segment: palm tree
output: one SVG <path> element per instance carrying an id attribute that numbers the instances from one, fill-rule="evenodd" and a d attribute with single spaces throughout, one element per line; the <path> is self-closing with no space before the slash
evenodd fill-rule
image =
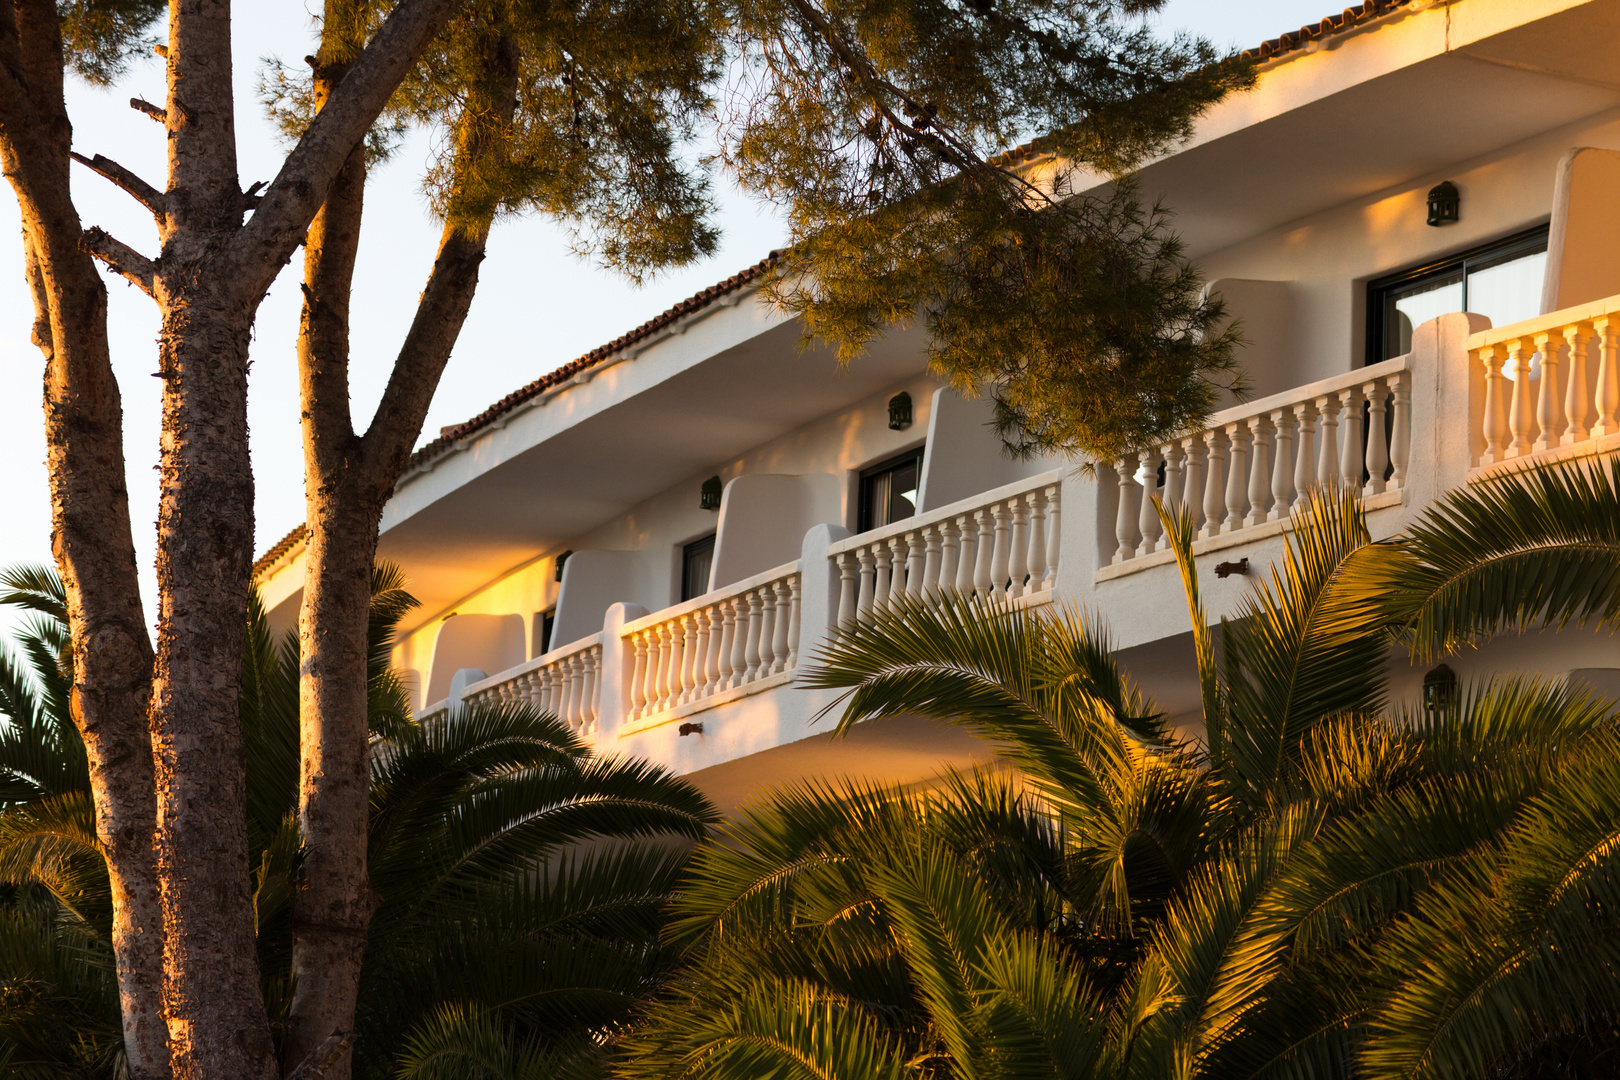
<path id="1" fill-rule="evenodd" d="M 368 717 L 374 737 L 369 872 L 376 898 L 354 1037 L 355 1076 L 519 1076 L 536 1063 L 585 1075 L 597 1068 L 603 1039 L 625 1021 L 633 1004 L 665 979 L 676 957 L 658 938 L 666 902 L 690 846 L 716 818 L 694 787 L 644 762 L 597 757 L 564 723 L 526 707 L 461 710 L 417 724 L 387 660 L 394 629 L 413 603 L 395 569 L 381 566 L 374 577 Z M 0 708 L 10 723 L 0 731 L 0 901 L 0 1049 L 10 1070 L 24 1077 L 115 1077 L 120 1067 L 119 1019 L 111 969 L 109 888 L 96 845 L 82 746 L 65 712 L 71 672 L 60 586 L 48 569 L 21 569 L 0 578 L 9 592 L 0 599 L 35 611 L 19 641 L 30 670 L 0 653 Z M 284 1016 L 290 1002 L 291 898 L 297 876 L 298 647 L 295 633 L 276 640 L 257 604 L 252 611 L 241 714 L 249 762 L 247 791 L 260 968 L 273 1015 Z"/>
<path id="2" fill-rule="evenodd" d="M 867 718 L 916 713 L 967 727 L 995 743 L 1017 774 L 950 777 L 932 791 L 807 787 L 775 794 L 698 852 L 671 931 L 694 957 L 689 976 L 651 1007 L 618 1069 L 623 1077 L 999 1076 L 1241 1077 L 1486 1074 L 1459 1067 L 1390 1068 L 1421 948 L 1417 926 L 1443 927 L 1448 897 L 1481 893 L 1481 852 L 1507 849 L 1566 784 L 1616 756 L 1613 708 L 1547 679 L 1490 679 L 1437 706 L 1392 709 L 1384 670 L 1393 635 L 1418 608 L 1391 609 L 1385 597 L 1413 595 L 1422 544 L 1372 544 L 1354 500 L 1320 497 L 1298 523 L 1283 563 L 1221 630 L 1219 656 L 1196 589 L 1187 520 L 1164 514 L 1181 566 L 1196 638 L 1205 738 L 1181 742 L 1115 662 L 1105 629 L 1075 610 L 1044 615 L 962 600 L 897 604 L 823 648 L 811 684 L 847 690 L 839 730 Z M 1583 955 L 1587 986 L 1608 972 L 1606 952 Z M 1595 1016 L 1608 1004 L 1589 988 Z M 1448 503 L 1497 493 L 1491 486 Z"/>

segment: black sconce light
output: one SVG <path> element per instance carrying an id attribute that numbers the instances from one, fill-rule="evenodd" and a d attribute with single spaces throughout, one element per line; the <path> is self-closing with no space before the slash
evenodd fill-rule
<path id="1" fill-rule="evenodd" d="M 1426 711 L 1439 712 L 1448 707 L 1455 695 L 1457 687 L 1457 675 L 1448 665 L 1442 663 L 1425 674 L 1423 681 L 1423 700 Z"/>
<path id="2" fill-rule="evenodd" d="M 700 509 L 716 511 L 721 507 L 723 485 L 720 477 L 716 475 L 709 478 L 702 483 L 700 490 Z"/>
<path id="3" fill-rule="evenodd" d="M 565 562 L 574 552 L 569 548 L 557 556 L 555 563 L 555 581 L 560 583 L 562 581 Z"/>
<path id="4" fill-rule="evenodd" d="M 1432 188 L 1427 194 L 1427 205 L 1428 211 L 1427 224 L 1431 226 L 1439 226 L 1460 221 L 1460 191 L 1453 182 L 1445 181 Z"/>
<path id="5" fill-rule="evenodd" d="M 913 415 L 912 400 L 909 393 L 901 392 L 890 399 L 888 403 L 889 423 L 889 428 L 895 430 L 904 430 L 912 424 Z"/>

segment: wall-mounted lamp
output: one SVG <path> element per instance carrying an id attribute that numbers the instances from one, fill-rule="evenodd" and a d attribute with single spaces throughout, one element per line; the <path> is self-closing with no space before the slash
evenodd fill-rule
<path id="1" fill-rule="evenodd" d="M 913 417 L 912 400 L 909 393 L 901 392 L 890 399 L 888 403 L 889 428 L 895 430 L 904 430 L 911 425 Z"/>
<path id="2" fill-rule="evenodd" d="M 694 723 L 682 723 L 678 729 L 679 736 L 687 736 L 693 734 L 702 734 L 704 730 L 702 722 Z"/>
<path id="3" fill-rule="evenodd" d="M 1439 226 L 1457 222 L 1460 218 L 1460 192 L 1456 185 L 1448 180 L 1432 188 L 1427 194 L 1428 226 Z"/>
<path id="4" fill-rule="evenodd" d="M 562 581 L 565 562 L 574 552 L 569 548 L 557 556 L 555 563 L 555 581 L 560 583 Z"/>
<path id="5" fill-rule="evenodd" d="M 717 511 L 721 506 L 723 486 L 720 476 L 716 475 L 710 477 L 702 483 L 700 490 L 700 509 Z"/>
<path id="6" fill-rule="evenodd" d="M 1423 698 L 1425 709 L 1431 712 L 1444 710 L 1454 698 L 1457 688 L 1457 675 L 1448 665 L 1442 663 L 1425 674 L 1423 681 Z"/>
<path id="7" fill-rule="evenodd" d="M 1217 577 L 1223 579 L 1235 575 L 1241 576 L 1249 574 L 1249 561 L 1246 557 L 1239 560 L 1219 563 L 1215 566 L 1214 571 Z"/>

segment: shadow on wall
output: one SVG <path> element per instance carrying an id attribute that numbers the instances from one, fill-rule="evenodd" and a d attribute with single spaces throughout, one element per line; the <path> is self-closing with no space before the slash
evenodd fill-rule
<path id="1" fill-rule="evenodd" d="M 450 617 L 441 624 L 435 642 L 427 692 L 422 701 L 423 705 L 440 701 L 448 695 L 452 678 L 458 670 L 471 668 L 492 672 L 502 671 L 525 662 L 524 618 L 517 614 L 465 614 Z"/>

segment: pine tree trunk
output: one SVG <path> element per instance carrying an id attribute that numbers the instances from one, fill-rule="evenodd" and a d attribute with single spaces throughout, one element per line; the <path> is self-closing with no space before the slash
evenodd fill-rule
<path id="1" fill-rule="evenodd" d="M 382 504 L 389 487 L 370 483 L 350 421 L 348 394 L 348 310 L 363 207 L 364 148 L 358 148 L 340 174 L 306 238 L 304 302 L 299 344 L 308 536 L 300 624 L 300 831 L 304 854 L 294 906 L 293 970 L 296 983 L 284 1055 L 285 1069 L 292 1070 L 333 1033 L 352 1029 L 372 901 L 366 864 L 369 793 L 367 706 L 367 633 L 372 573 Z M 317 98 L 321 101 L 347 68 L 317 64 Z M 327 1069 L 325 1080 L 348 1080 L 351 1055 L 346 1051 Z"/>
<path id="2" fill-rule="evenodd" d="M 249 335 L 261 292 L 230 256 L 244 208 L 236 172 L 228 0 L 177 0 L 171 6 L 168 47 L 170 124 L 168 214 L 155 292 L 162 316 L 159 370 L 164 381 L 157 567 L 160 607 L 151 717 L 157 799 L 157 857 L 165 920 L 164 998 L 175 1080 L 270 1080 L 278 1067 L 259 983 L 246 828 L 244 755 L 239 709 L 253 538 L 253 490 L 246 411 Z"/>
<path id="3" fill-rule="evenodd" d="M 374 420 L 364 437 L 355 437 L 348 398 L 349 302 L 362 218 L 365 171 L 363 151 L 357 150 L 335 182 L 305 241 L 306 268 L 299 354 L 305 461 L 306 515 L 305 588 L 300 615 L 300 823 L 304 856 L 294 914 L 293 974 L 297 984 L 284 1057 L 288 1071 L 336 1031 L 348 1031 L 353 1023 L 372 901 L 365 861 L 369 802 L 366 660 L 371 577 L 382 511 L 409 456 L 476 290 L 492 209 L 473 221 L 446 226 L 440 251 Z M 473 109 L 480 124 L 509 125 L 513 114 L 518 56 L 508 39 L 491 40 L 490 64 L 500 90 L 488 108 Z M 316 69 L 316 101 L 323 100 L 345 73 L 341 65 L 323 63 L 327 42 Z M 463 166 L 473 154 L 499 152 L 500 130 L 477 140 L 462 132 Z M 348 1080 L 351 1056 L 346 1052 L 326 1071 L 327 1080 Z"/>
<path id="4" fill-rule="evenodd" d="M 112 937 L 128 1067 L 132 1080 L 157 1080 L 168 1075 L 166 1032 L 161 1009 L 162 913 L 153 857 L 153 767 L 147 717 L 153 656 L 141 603 L 131 528 L 123 452 L 121 395 L 111 368 L 106 326 L 107 292 L 91 257 L 80 249 L 81 224 L 69 194 L 71 131 L 63 98 L 61 40 L 53 1 L 9 4 L 0 16 L 0 38 L 12 45 L 26 85 L 8 84 L 0 112 L 0 168 L 12 184 L 22 215 L 27 279 L 35 304 L 33 340 L 45 357 L 44 408 L 55 561 L 64 584 L 75 667 L 70 712 L 86 746 L 99 841 L 106 861 L 113 906 Z"/>

